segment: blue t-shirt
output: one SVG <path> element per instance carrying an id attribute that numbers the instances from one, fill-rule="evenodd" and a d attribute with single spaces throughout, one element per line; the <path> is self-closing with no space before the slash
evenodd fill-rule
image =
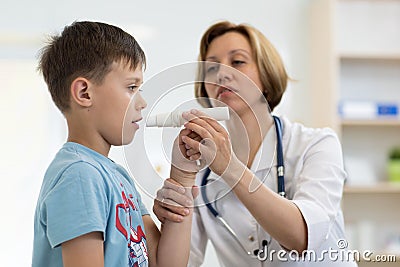
<path id="1" fill-rule="evenodd" d="M 46 172 L 40 193 L 35 213 L 34 230 L 34 242 L 32 267 L 63 266 L 61 248 L 62 243 L 87 233 L 98 231 L 103 233 L 104 243 L 104 256 L 105 266 L 122 266 L 137 267 L 148 266 L 148 259 L 142 215 L 149 214 L 144 206 L 132 180 L 124 168 L 102 155 L 80 144 L 68 142 L 60 150 Z"/>

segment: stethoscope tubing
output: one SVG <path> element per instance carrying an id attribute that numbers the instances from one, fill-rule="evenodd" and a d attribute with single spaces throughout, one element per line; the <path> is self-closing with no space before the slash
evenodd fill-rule
<path id="1" fill-rule="evenodd" d="M 282 139 L 283 133 L 281 120 L 277 116 L 273 116 L 276 133 L 277 143 L 276 147 L 277 155 L 277 184 L 278 188 L 277 193 L 283 197 L 287 196 L 286 195 L 285 191 L 284 172 L 284 165 L 283 150 Z M 252 252 L 247 251 L 245 247 L 241 243 L 239 238 L 234 231 L 224 219 L 220 215 L 217 210 L 213 207 L 207 196 L 205 188 L 207 184 L 208 180 L 207 179 L 211 171 L 210 168 L 207 168 L 204 173 L 202 178 L 200 191 L 205 205 L 207 208 L 216 219 L 221 222 L 224 226 L 235 239 L 242 248 L 249 256 L 253 256 Z"/>
<path id="2" fill-rule="evenodd" d="M 274 121 L 275 125 L 277 141 L 277 145 L 276 149 L 277 153 L 277 176 L 278 194 L 285 198 L 286 195 L 285 191 L 284 172 L 284 168 L 283 147 L 282 143 L 283 133 L 281 120 L 277 116 L 273 116 Z"/>

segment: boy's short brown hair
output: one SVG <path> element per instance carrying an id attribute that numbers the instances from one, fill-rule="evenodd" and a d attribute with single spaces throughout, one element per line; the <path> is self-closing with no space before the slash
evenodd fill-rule
<path id="1" fill-rule="evenodd" d="M 52 36 L 48 45 L 41 49 L 38 69 L 42 72 L 53 100 L 57 107 L 64 113 L 70 108 L 70 88 L 72 81 L 79 77 L 84 77 L 97 84 L 101 84 L 107 73 L 111 70 L 111 66 L 113 62 L 122 62 L 129 65 L 133 70 L 140 66 L 144 68 L 146 60 L 145 55 L 143 51 L 137 42 L 132 36 L 121 29 L 115 26 L 99 22 L 81 21 L 83 22 L 75 22 L 69 26 L 66 26 L 60 36 Z"/>

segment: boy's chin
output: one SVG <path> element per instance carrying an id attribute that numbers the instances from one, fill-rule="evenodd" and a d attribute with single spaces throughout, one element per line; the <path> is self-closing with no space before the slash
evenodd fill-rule
<path id="1" fill-rule="evenodd" d="M 132 144 L 133 138 L 134 140 L 135 133 L 132 134 L 128 136 L 124 136 L 122 140 L 121 139 L 121 143 L 116 146 L 129 145 L 131 142 Z"/>

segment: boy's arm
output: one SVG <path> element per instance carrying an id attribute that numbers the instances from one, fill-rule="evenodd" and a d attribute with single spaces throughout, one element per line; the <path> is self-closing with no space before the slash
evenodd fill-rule
<path id="1" fill-rule="evenodd" d="M 151 267 L 158 266 L 186 267 L 188 262 L 190 251 L 191 231 L 192 223 L 193 207 L 189 207 L 189 214 L 179 223 L 170 221 L 166 221 L 163 225 L 162 229 L 162 233 L 160 233 L 152 220 L 149 216 L 143 216 L 147 240 L 148 248 L 149 262 Z M 172 153 L 172 162 L 171 166 L 170 177 L 185 187 L 185 195 L 193 201 L 192 192 L 192 188 L 194 184 L 196 174 L 200 167 L 194 162 L 200 158 L 200 153 L 196 151 L 193 153 L 185 146 L 184 138 L 192 138 L 200 142 L 199 136 L 188 129 L 183 129 L 175 140 Z"/>
<path id="2" fill-rule="evenodd" d="M 101 232 L 92 232 L 78 237 L 61 244 L 62 250 L 63 267 L 103 267 L 104 265 L 103 235 Z"/>
<path id="3" fill-rule="evenodd" d="M 182 266 L 187 266 L 190 250 L 191 233 L 192 221 L 193 207 L 189 207 L 189 214 L 183 218 L 182 222 L 174 222 L 166 220 L 162 227 L 162 232 L 161 234 L 150 216 L 143 216 L 143 219 L 145 227 L 150 266 L 171 266 L 175 267 Z M 192 187 L 194 184 L 194 174 L 187 174 L 183 175 L 179 171 L 177 172 L 172 166 L 171 173 L 171 177 L 183 184 L 186 190 L 185 194 L 188 198 L 193 199 L 192 194 Z"/>

